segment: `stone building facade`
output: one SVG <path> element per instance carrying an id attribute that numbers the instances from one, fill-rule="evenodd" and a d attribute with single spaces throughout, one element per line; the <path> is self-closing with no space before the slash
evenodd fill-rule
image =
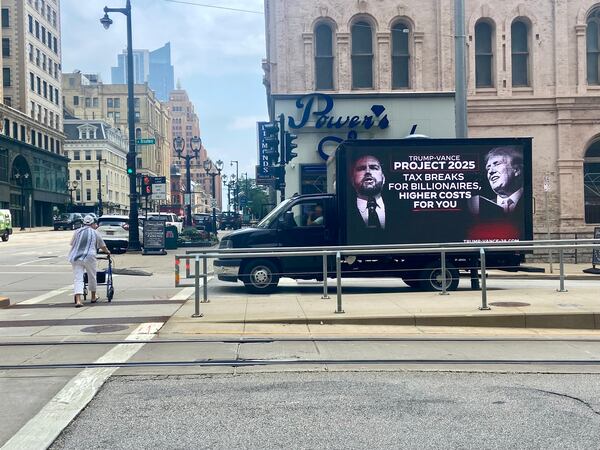
<path id="1" fill-rule="evenodd" d="M 573 237 L 574 233 L 587 236 L 600 221 L 600 2 L 596 0 L 507 0 L 502 2 L 467 0 L 465 19 L 467 47 L 468 137 L 533 137 L 533 189 L 535 200 L 534 232 L 539 236 L 547 231 L 549 217 L 552 236 Z M 293 104 L 301 95 L 317 92 L 350 102 L 375 97 L 381 103 L 406 96 L 405 108 L 420 108 L 424 96 L 454 92 L 454 0 L 351 0 L 317 0 L 297 2 L 286 0 L 266 0 L 267 57 L 263 64 L 271 119 L 282 113 L 299 115 Z M 314 148 L 305 149 L 301 143 L 297 163 L 318 162 Z M 418 130 L 433 137 L 447 137 L 453 135 L 443 123 L 440 130 L 430 126 Z M 302 177 L 292 178 L 292 192 L 303 185 Z M 384 137 L 403 137 L 396 133 Z M 410 117 L 417 125 L 420 118 Z"/>
<path id="2" fill-rule="evenodd" d="M 170 158 L 172 145 L 171 128 L 171 118 L 166 104 L 160 102 L 147 84 L 134 84 L 136 138 L 155 138 L 155 145 L 141 145 L 137 147 L 137 172 L 147 174 L 151 176 L 165 176 L 167 180 L 167 190 L 170 191 Z M 96 75 L 87 75 L 79 72 L 63 74 L 63 98 L 65 109 L 70 115 L 80 119 L 86 119 L 105 120 L 128 136 L 127 113 L 127 84 L 103 84 Z M 167 192 L 168 199 L 171 193 Z"/>
<path id="3" fill-rule="evenodd" d="M 67 160 L 63 155 L 64 137 L 63 133 L 61 93 L 61 59 L 60 0 L 2 0 L 0 4 L 2 15 L 2 56 L 0 60 L 2 64 L 0 106 L 0 208 L 10 208 L 17 226 L 32 226 L 51 225 L 54 214 L 63 209 L 68 200 L 67 189 Z"/>
<path id="4" fill-rule="evenodd" d="M 66 138 L 65 145 L 65 155 L 70 159 L 69 166 L 69 173 L 71 200 L 78 211 L 93 211 L 97 212 L 101 209 L 104 214 L 129 214 L 129 184 L 126 163 L 126 157 L 128 149 L 128 138 L 122 132 L 103 121 L 79 119 L 65 119 L 64 124 Z"/>

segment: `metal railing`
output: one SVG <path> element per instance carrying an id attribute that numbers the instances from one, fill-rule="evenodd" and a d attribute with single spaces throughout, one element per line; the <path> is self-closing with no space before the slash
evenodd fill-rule
<path id="1" fill-rule="evenodd" d="M 489 252 L 522 252 L 529 253 L 535 250 L 548 251 L 557 251 L 559 256 L 559 285 L 558 292 L 568 292 L 565 288 L 564 251 L 570 249 L 600 249 L 600 239 L 579 239 L 577 240 L 553 240 L 519 241 L 514 243 L 500 242 L 490 242 L 474 244 L 456 243 L 432 244 L 410 244 L 314 247 L 288 247 L 237 249 L 213 249 L 194 251 L 188 251 L 186 255 L 175 255 L 175 287 L 195 287 L 195 312 L 192 317 L 202 317 L 199 304 L 208 302 L 208 276 L 214 274 L 208 272 L 208 259 L 239 259 L 322 256 L 322 266 L 323 290 L 322 299 L 329 299 L 328 276 L 334 272 L 328 268 L 328 257 L 335 257 L 336 297 L 337 301 L 335 313 L 344 314 L 342 303 L 342 272 L 341 265 L 344 256 L 401 254 L 406 255 L 439 254 L 441 268 L 441 286 L 440 295 L 448 295 L 446 261 L 448 254 L 458 253 L 476 256 L 480 265 L 469 269 L 479 269 L 481 284 L 481 301 L 480 310 L 490 310 L 487 300 L 487 282 L 488 268 L 486 261 Z M 185 279 L 193 279 L 193 283 L 185 283 L 181 281 L 181 260 L 185 261 Z M 200 302 L 200 278 L 203 279 L 203 298 Z M 190 264 L 194 260 L 194 271 L 192 272 Z M 200 260 L 202 260 L 202 271 L 200 271 Z M 280 273 L 276 275 L 287 275 Z"/>

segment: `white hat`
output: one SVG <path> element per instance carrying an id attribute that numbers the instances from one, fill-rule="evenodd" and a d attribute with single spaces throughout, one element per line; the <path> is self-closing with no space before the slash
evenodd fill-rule
<path id="1" fill-rule="evenodd" d="M 96 222 L 94 217 L 90 215 L 86 215 L 83 220 L 83 223 L 86 225 L 90 225 Z"/>

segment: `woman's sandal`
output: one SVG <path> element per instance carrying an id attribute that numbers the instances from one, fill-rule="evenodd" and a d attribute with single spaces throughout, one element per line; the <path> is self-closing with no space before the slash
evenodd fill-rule
<path id="1" fill-rule="evenodd" d="M 75 303 L 75 307 L 78 308 L 85 306 L 81 303 Z"/>

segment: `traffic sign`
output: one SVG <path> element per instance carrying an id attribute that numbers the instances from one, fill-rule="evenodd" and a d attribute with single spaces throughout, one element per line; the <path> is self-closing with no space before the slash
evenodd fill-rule
<path id="1" fill-rule="evenodd" d="M 152 188 L 152 200 L 167 200 L 166 191 L 166 177 L 161 176 L 159 177 L 150 177 Z"/>
<path id="2" fill-rule="evenodd" d="M 241 196 L 239 200 L 240 204 L 241 207 L 244 208 L 247 206 L 248 202 L 248 201 L 247 197 L 243 196 Z"/>
<path id="3" fill-rule="evenodd" d="M 155 138 L 146 138 L 142 139 L 136 139 L 136 145 L 154 145 L 156 142 Z"/>
<path id="4" fill-rule="evenodd" d="M 212 208 L 216 208 L 217 207 L 217 203 L 216 199 L 212 198 L 214 199 L 211 199 L 211 206 Z"/>

